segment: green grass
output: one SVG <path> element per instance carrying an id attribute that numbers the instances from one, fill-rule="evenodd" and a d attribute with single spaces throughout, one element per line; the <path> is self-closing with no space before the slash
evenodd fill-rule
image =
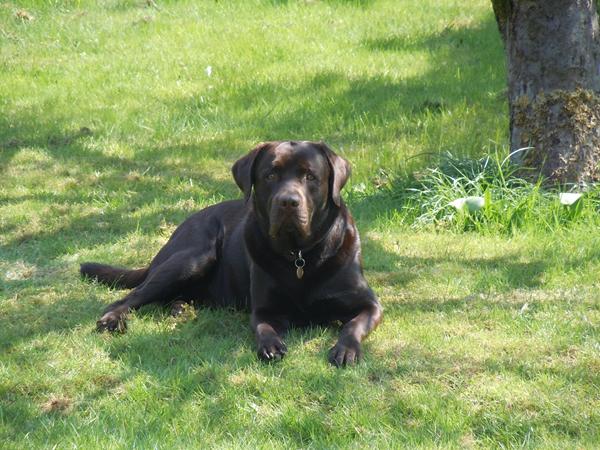
<path id="1" fill-rule="evenodd" d="M 534 186 L 497 191 L 498 207 L 483 218 L 447 218 L 446 201 L 457 193 L 480 193 L 499 186 L 496 179 L 450 191 L 438 163 L 440 154 L 479 158 L 507 145 L 504 58 L 490 4 L 487 0 L 453 1 L 157 1 L 155 7 L 141 1 L 83 1 L 8 1 L 0 4 L 0 443 L 2 448 L 359 448 L 506 447 L 595 448 L 600 440 L 600 308 L 598 289 L 600 250 L 595 194 L 587 197 L 579 217 L 563 217 L 561 209 Z M 366 274 L 385 307 L 384 322 L 365 343 L 365 361 L 355 368 L 338 371 L 327 364 L 326 355 L 338 332 L 329 328 L 294 330 L 286 340 L 290 355 L 278 365 L 259 364 L 245 313 L 199 310 L 174 320 L 159 308 L 145 308 L 132 317 L 127 335 L 113 336 L 93 332 L 100 310 L 123 293 L 78 280 L 78 262 L 94 260 L 129 266 L 144 266 L 186 216 L 208 204 L 240 195 L 229 174 L 231 164 L 260 140 L 322 138 L 354 164 L 353 178 L 344 192 L 362 233 Z M 411 173 L 436 175 L 441 181 L 411 197 L 404 190 Z M 519 226 L 511 226 L 504 213 L 523 199 L 532 201 L 519 210 Z M 33 20 L 16 16 L 23 9 Z"/>

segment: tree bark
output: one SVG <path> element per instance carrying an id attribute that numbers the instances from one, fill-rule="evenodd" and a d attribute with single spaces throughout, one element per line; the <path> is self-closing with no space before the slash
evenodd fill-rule
<path id="1" fill-rule="evenodd" d="M 513 154 L 513 161 L 538 170 L 543 175 L 555 182 L 581 182 L 600 180 L 600 39 L 597 3 L 593 0 L 491 0 L 505 46 L 508 72 L 508 94 L 510 117 L 511 152 L 528 146 L 532 149 Z"/>

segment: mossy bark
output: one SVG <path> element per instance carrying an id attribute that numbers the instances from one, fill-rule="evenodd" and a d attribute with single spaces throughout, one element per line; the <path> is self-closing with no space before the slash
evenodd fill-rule
<path id="1" fill-rule="evenodd" d="M 559 182 L 578 182 L 600 180 L 599 164 L 600 160 L 600 37 L 598 17 L 595 0 L 492 0 L 499 28 L 504 41 L 507 56 L 511 143 L 511 151 L 526 147 L 533 147 L 526 152 L 516 153 L 513 159 L 517 162 L 538 169 L 544 176 Z"/>

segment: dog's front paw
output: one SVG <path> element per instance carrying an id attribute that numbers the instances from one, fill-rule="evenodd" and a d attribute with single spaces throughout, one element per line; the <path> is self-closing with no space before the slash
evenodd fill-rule
<path id="1" fill-rule="evenodd" d="M 185 311 L 188 306 L 188 303 L 183 301 L 174 301 L 171 306 L 170 315 L 173 317 L 177 317 L 182 315 Z"/>
<path id="2" fill-rule="evenodd" d="M 287 352 L 287 348 L 284 342 L 277 336 L 267 336 L 261 338 L 258 344 L 258 348 L 257 353 L 260 360 L 267 361 L 272 361 L 279 360 L 283 358 Z"/>
<path id="3" fill-rule="evenodd" d="M 97 331 L 100 332 L 106 331 L 124 333 L 126 330 L 127 326 L 125 318 L 125 314 L 114 311 L 110 311 L 105 314 L 97 321 L 96 326 Z"/>
<path id="4" fill-rule="evenodd" d="M 337 367 L 341 367 L 353 365 L 361 359 L 361 346 L 358 340 L 352 337 L 344 337 L 339 339 L 335 346 L 330 350 L 328 358 L 329 362 Z"/>

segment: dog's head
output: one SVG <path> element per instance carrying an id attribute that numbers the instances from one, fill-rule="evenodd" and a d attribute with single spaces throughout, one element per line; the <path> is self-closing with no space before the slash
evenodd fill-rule
<path id="1" fill-rule="evenodd" d="M 283 248 L 294 249 L 302 249 L 315 239 L 315 233 L 324 223 L 332 209 L 339 208 L 341 204 L 340 192 L 350 175 L 350 167 L 348 162 L 336 154 L 323 143 L 305 141 L 299 142 L 268 142 L 259 145 L 248 154 L 237 161 L 232 168 L 234 179 L 248 200 L 253 194 L 254 207 L 258 217 L 267 230 L 269 237 Z"/>

